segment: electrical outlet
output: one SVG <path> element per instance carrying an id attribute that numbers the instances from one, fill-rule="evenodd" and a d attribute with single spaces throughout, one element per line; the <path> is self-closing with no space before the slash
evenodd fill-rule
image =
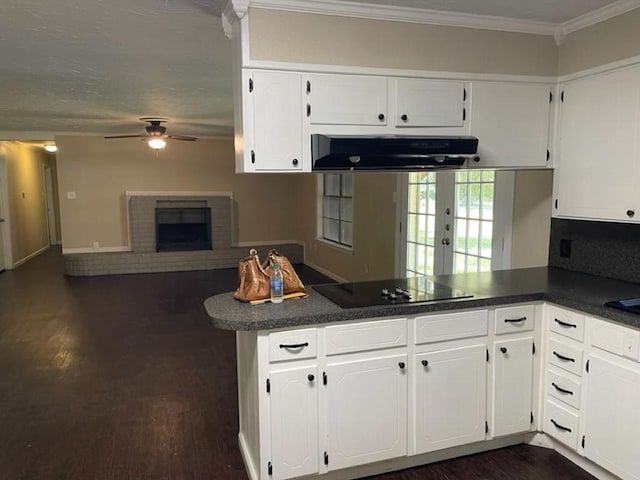
<path id="1" fill-rule="evenodd" d="M 75 200 L 76 198 L 76 192 L 67 192 L 67 199 L 71 200 Z"/>
<path id="2" fill-rule="evenodd" d="M 99 242 L 93 242 L 93 246 L 94 250 L 99 250 L 100 246 Z"/>
<path id="3" fill-rule="evenodd" d="M 365 273 L 369 273 L 369 268 L 368 263 L 365 263 L 364 265 L 364 269 Z"/>

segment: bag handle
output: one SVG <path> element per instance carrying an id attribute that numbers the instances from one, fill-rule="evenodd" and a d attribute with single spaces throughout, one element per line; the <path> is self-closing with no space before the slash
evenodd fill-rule
<path id="1" fill-rule="evenodd" d="M 261 272 L 268 277 L 271 275 L 265 270 L 265 269 L 263 265 L 261 264 L 258 253 L 256 249 L 252 248 L 253 249 L 250 249 L 249 253 L 251 257 Z M 267 261 L 268 263 L 268 258 Z"/>

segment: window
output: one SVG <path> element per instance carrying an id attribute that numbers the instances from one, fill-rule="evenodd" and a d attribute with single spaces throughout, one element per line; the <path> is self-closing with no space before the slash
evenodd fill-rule
<path id="1" fill-rule="evenodd" d="M 322 202 L 322 238 L 328 241 L 350 248 L 353 246 L 353 174 L 323 174 Z"/>
<path id="2" fill-rule="evenodd" d="M 487 271 L 508 266 L 510 251 L 510 227 L 513 198 L 513 174 L 491 171 L 461 171 L 415 172 L 408 174 L 405 213 L 407 228 L 403 230 L 405 250 L 400 252 L 400 262 L 406 276 L 412 276 Z M 496 240 L 494 231 L 500 237 Z M 496 192 L 500 193 L 499 201 Z"/>

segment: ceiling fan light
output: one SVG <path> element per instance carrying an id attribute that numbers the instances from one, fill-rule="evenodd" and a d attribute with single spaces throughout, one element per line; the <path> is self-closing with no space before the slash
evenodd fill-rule
<path id="1" fill-rule="evenodd" d="M 151 138 L 153 139 L 149 139 L 147 143 L 148 143 L 149 147 L 155 150 L 157 150 L 164 149 L 166 145 L 166 141 L 164 139 L 158 138 Z"/>
<path id="2" fill-rule="evenodd" d="M 44 145 L 44 148 L 47 152 L 54 153 L 57 151 L 57 146 L 54 144 L 48 144 Z"/>

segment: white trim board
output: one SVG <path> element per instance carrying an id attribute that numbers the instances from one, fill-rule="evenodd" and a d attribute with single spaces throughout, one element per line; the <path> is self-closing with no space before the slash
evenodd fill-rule
<path id="1" fill-rule="evenodd" d="M 68 254 L 74 254 L 97 253 L 103 253 L 126 252 L 131 252 L 131 249 L 127 246 L 116 246 L 114 247 L 103 247 L 95 248 L 91 247 L 69 248 L 65 248 L 63 247 L 62 251 L 63 255 Z"/>
<path id="2" fill-rule="evenodd" d="M 35 257 L 43 253 L 49 249 L 51 247 L 48 245 L 46 245 L 16 262 L 10 267 L 7 266 L 7 269 L 14 269 L 30 260 Z"/>

